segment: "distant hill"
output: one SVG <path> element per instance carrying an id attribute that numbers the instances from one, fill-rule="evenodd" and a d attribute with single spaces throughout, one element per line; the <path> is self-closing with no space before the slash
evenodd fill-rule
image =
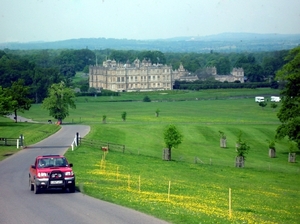
<path id="1" fill-rule="evenodd" d="M 37 49 L 80 49 L 87 48 L 93 50 L 109 49 L 124 50 L 158 50 L 164 52 L 209 52 L 213 51 L 218 52 L 238 52 L 273 51 L 290 49 L 300 45 L 300 34 L 266 34 L 244 33 L 223 33 L 221 34 L 205 36 L 183 37 L 178 37 L 166 39 L 148 40 L 115 39 L 111 38 L 90 38 L 72 39 L 60 41 L 48 42 L 36 42 L 20 43 L 16 42 L 6 43 L 0 43 L 0 49 L 18 49 L 22 50 Z"/>

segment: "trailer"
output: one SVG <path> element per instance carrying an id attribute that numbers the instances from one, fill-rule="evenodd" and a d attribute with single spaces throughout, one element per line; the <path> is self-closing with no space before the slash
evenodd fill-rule
<path id="1" fill-rule="evenodd" d="M 260 96 L 256 96 L 255 98 L 255 102 L 264 102 L 265 101 L 264 97 Z"/>
<path id="2" fill-rule="evenodd" d="M 269 101 L 274 102 L 280 102 L 281 100 L 279 96 L 271 96 L 271 100 Z"/>

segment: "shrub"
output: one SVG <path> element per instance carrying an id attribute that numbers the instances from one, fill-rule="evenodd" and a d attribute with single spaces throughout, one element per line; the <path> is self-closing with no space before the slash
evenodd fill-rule
<path id="1" fill-rule="evenodd" d="M 151 102 L 151 99 L 147 96 L 146 96 L 143 98 L 143 102 Z"/>

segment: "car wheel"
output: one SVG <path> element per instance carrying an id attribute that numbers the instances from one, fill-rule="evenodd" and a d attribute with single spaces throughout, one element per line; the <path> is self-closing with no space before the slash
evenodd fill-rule
<path id="1" fill-rule="evenodd" d="M 69 191 L 70 193 L 74 193 L 75 191 L 75 183 L 69 186 Z"/>
<path id="2" fill-rule="evenodd" d="M 34 193 L 34 194 L 38 194 L 40 189 L 39 190 L 39 186 L 38 186 L 34 183 L 33 187 L 34 186 L 33 188 L 35 189 L 33 189 Z"/>
<path id="3" fill-rule="evenodd" d="M 34 189 L 34 187 L 32 183 L 31 182 L 31 181 L 29 177 L 29 187 L 30 191 L 33 191 Z"/>

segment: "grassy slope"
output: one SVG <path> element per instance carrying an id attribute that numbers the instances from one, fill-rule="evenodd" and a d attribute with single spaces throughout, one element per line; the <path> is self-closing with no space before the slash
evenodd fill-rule
<path id="1" fill-rule="evenodd" d="M 56 125 L 43 124 L 31 123 L 20 122 L 16 123 L 10 119 L 4 117 L 0 117 L 0 138 L 18 138 L 22 134 L 24 137 L 25 145 L 29 145 L 37 142 L 49 136 L 54 133 L 60 129 L 60 127 Z M 18 149 L 14 146 L 4 146 L 0 145 L 0 160 L 4 159 L 8 156 L 20 150 L 20 148 Z"/>
<path id="2" fill-rule="evenodd" d="M 236 97 L 242 94 L 241 90 L 228 91 L 188 92 L 183 94 L 175 93 L 171 95 L 183 100 L 187 93 L 200 100 L 173 102 L 157 102 L 145 103 L 139 102 L 119 103 L 101 103 L 102 97 L 83 99 L 77 99 L 77 109 L 71 112 L 66 122 L 84 122 L 92 126 L 91 132 L 86 138 L 126 144 L 125 154 L 114 152 L 107 153 L 105 161 L 99 146 L 93 148 L 83 144 L 73 152 L 69 151 L 66 156 L 74 163 L 78 186 L 84 192 L 95 197 L 130 207 L 156 216 L 175 223 L 197 223 L 202 222 L 215 223 L 296 223 L 300 221 L 298 216 L 293 215 L 300 213 L 299 198 L 299 163 L 291 164 L 287 162 L 287 141 L 283 140 L 277 143 L 277 158 L 272 159 L 268 157 L 268 149 L 266 140 L 274 137 L 275 131 L 279 123 L 276 114 L 278 108 L 274 111 L 268 106 L 262 110 L 255 102 L 253 95 L 277 95 L 266 89 L 259 93 L 247 90 L 246 94 L 250 99 L 215 100 L 221 99 L 223 95 Z M 172 154 L 173 162 L 161 161 L 162 150 L 164 146 L 162 135 L 164 126 L 171 123 L 175 124 L 184 135 L 184 141 Z M 234 168 L 235 144 L 239 131 L 243 131 L 243 137 L 251 146 L 244 169 Z M 34 105 L 31 111 L 25 113 L 26 117 L 44 121 L 48 120 L 48 116 L 38 105 Z M 227 135 L 227 148 L 222 150 L 219 146 L 219 129 Z M 228 215 L 228 188 L 232 188 L 233 213 L 230 219 Z M 170 98 L 169 94 L 159 94 L 149 93 L 152 100 L 162 96 L 162 101 Z M 125 122 L 121 121 L 121 115 L 122 111 L 127 111 L 127 118 Z M 133 97 L 141 100 L 145 94 L 141 95 L 132 93 Z M 161 111 L 159 117 L 155 117 L 154 112 L 158 107 Z M 102 124 L 102 115 L 107 115 L 107 124 Z M 168 186 L 171 180 L 171 192 L 168 200 Z M 117 99 L 124 99 L 129 96 L 125 94 Z M 194 163 L 196 156 L 198 164 Z M 196 94 L 202 94 L 201 98 Z"/>

